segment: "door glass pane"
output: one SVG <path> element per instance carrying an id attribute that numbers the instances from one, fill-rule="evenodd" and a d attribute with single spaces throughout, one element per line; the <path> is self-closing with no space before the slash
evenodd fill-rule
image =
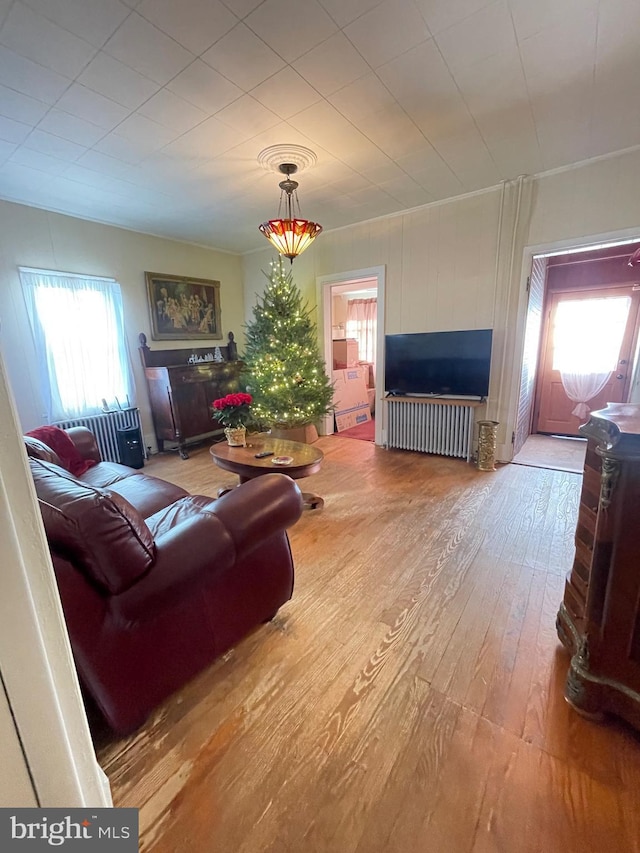
<path id="1" fill-rule="evenodd" d="M 624 334 L 631 301 L 629 296 L 620 297 L 590 298 L 578 300 L 565 300 L 558 303 L 555 318 L 553 333 L 553 369 L 568 373 L 607 373 L 613 371 L 616 366 Z"/>

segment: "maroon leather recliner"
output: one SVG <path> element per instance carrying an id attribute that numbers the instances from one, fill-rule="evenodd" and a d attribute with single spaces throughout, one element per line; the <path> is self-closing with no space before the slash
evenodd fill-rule
<path id="1" fill-rule="evenodd" d="M 192 496 L 177 486 L 128 467 L 102 461 L 92 433 L 82 427 L 67 431 L 82 456 L 98 462 L 77 477 L 64 468 L 54 452 L 33 438 L 24 437 L 78 671 L 83 685 L 112 728 L 124 734 L 142 725 L 152 708 L 261 623 L 270 620 L 293 592 L 293 563 L 286 531 L 302 513 L 302 498 L 295 482 L 281 473 L 264 475 L 236 488 L 217 500 L 202 496 Z"/>

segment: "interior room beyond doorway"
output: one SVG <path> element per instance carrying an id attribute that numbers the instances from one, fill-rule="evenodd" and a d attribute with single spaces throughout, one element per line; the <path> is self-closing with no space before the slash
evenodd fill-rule
<path id="1" fill-rule="evenodd" d="M 331 357 L 332 377 L 334 382 L 336 411 L 334 416 L 333 431 L 341 437 L 375 441 L 377 340 L 378 331 L 377 302 L 378 291 L 376 279 L 365 279 L 359 281 L 337 284 L 331 287 Z"/>

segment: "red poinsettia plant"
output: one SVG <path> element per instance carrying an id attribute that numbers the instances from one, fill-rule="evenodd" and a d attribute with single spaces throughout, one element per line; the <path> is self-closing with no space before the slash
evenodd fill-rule
<path id="1" fill-rule="evenodd" d="M 251 417 L 250 407 L 253 397 L 247 393 L 239 392 L 237 393 L 232 393 L 213 401 L 212 405 L 213 409 L 213 418 L 219 420 L 225 427 L 234 428 L 245 426 Z"/>

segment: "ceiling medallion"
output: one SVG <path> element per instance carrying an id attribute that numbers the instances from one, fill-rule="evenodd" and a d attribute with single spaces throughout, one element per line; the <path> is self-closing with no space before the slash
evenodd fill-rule
<path id="1" fill-rule="evenodd" d="M 302 146 L 291 144 L 281 144 L 267 147 L 258 154 L 258 162 L 266 171 L 281 172 L 280 165 L 286 163 L 294 164 L 297 168 L 297 172 L 300 173 L 306 169 L 316 164 L 317 160 L 316 154 L 311 150 Z"/>

